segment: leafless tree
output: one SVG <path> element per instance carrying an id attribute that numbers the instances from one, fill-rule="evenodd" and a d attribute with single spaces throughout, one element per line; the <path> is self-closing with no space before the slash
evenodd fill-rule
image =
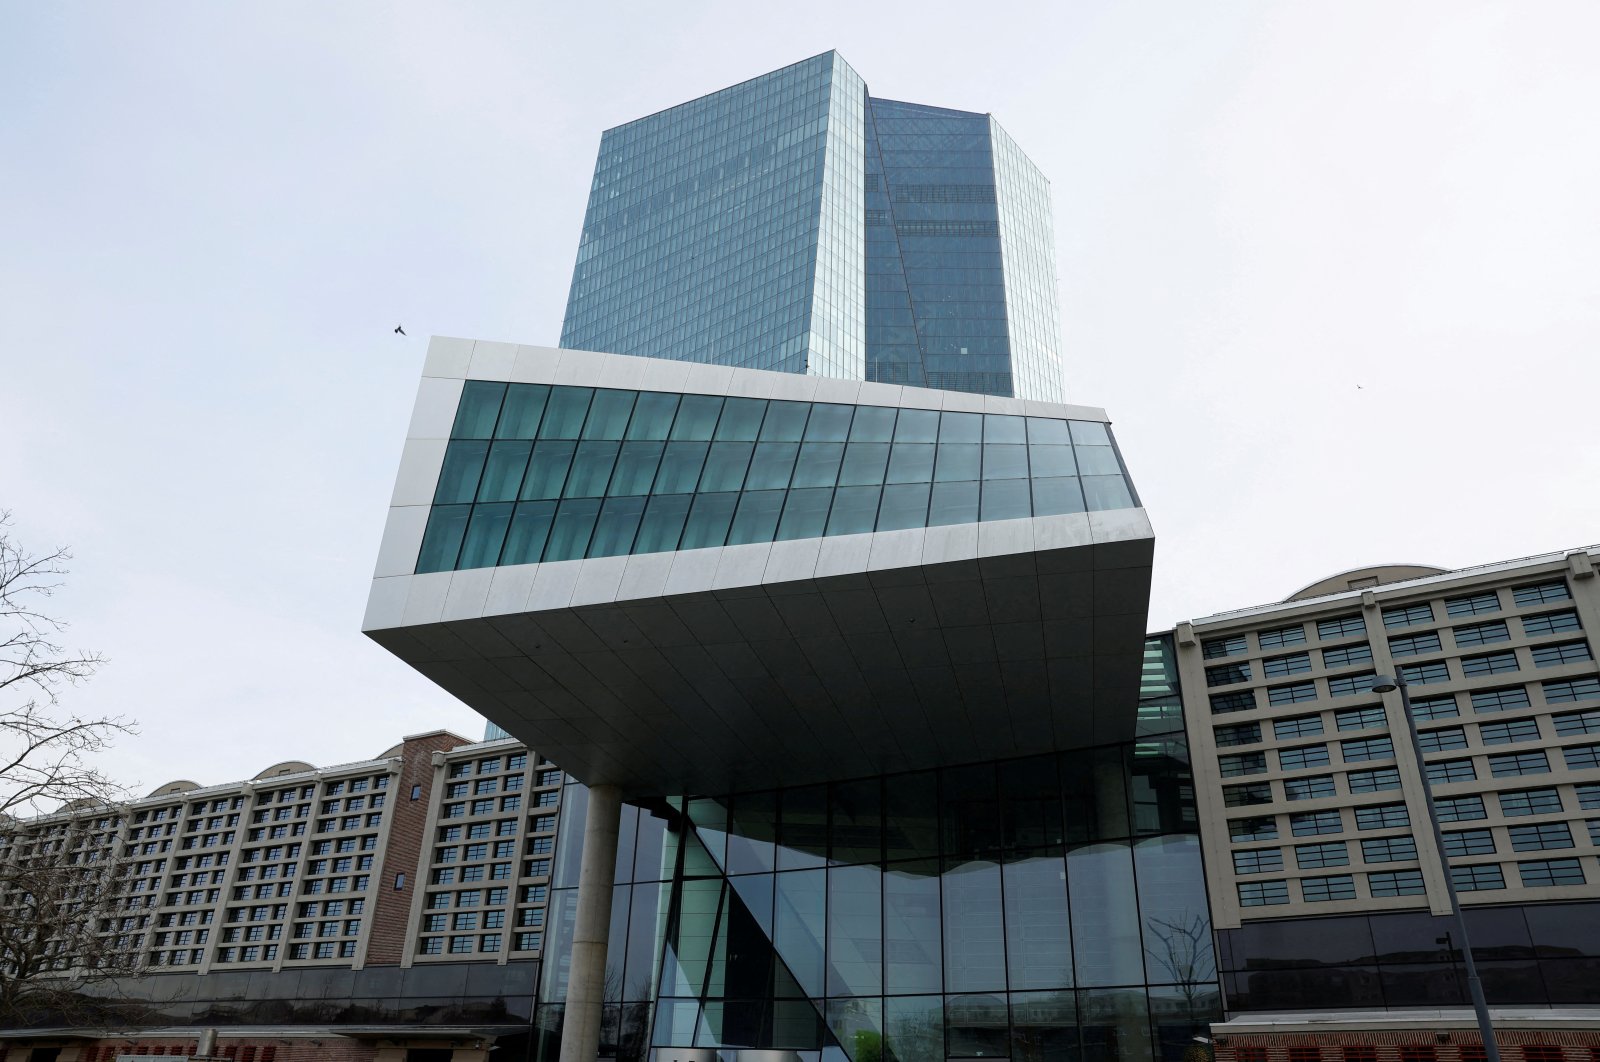
<path id="1" fill-rule="evenodd" d="M 1215 983 L 1215 968 L 1210 922 L 1204 913 L 1184 919 L 1149 918 L 1146 930 L 1150 939 L 1145 950 L 1155 963 L 1166 971 L 1172 983 L 1178 985 L 1183 995 L 1188 1016 L 1192 1021 L 1198 996 Z"/>
<path id="2" fill-rule="evenodd" d="M 49 601 L 61 587 L 70 555 L 64 548 L 34 555 L 12 536 L 10 512 L 0 510 L 0 1027 L 14 1027 L 48 1016 L 70 1023 L 93 998 L 81 992 L 85 982 L 114 976 L 130 968 L 139 953 L 139 915 L 125 910 L 122 849 L 118 830 L 122 790 L 91 760 L 117 737 L 135 732 L 125 717 L 84 715 L 62 708 L 59 697 L 65 688 L 88 679 L 102 662 L 100 654 L 65 648 L 65 623 L 48 612 Z"/>
<path id="3" fill-rule="evenodd" d="M 11 513 L 0 509 L 0 816 L 35 816 L 79 800 L 109 801 L 121 794 L 119 788 L 90 760 L 119 736 L 134 732 L 125 717 L 82 715 L 61 709 L 59 695 L 63 688 L 88 679 L 103 661 L 99 653 L 66 649 L 61 638 L 66 624 L 46 611 L 50 600 L 61 587 L 70 555 L 63 547 L 44 554 L 32 554 L 10 534 Z"/>

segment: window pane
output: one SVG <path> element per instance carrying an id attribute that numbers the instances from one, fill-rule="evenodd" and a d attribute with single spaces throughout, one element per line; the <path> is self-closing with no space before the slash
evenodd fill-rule
<path id="1" fill-rule="evenodd" d="M 471 509 L 469 505 L 440 506 L 436 505 L 431 510 L 415 570 L 419 573 L 446 571 L 454 569 Z"/>
<path id="2" fill-rule="evenodd" d="M 468 380 L 464 385 L 451 435 L 452 438 L 489 439 L 493 433 L 503 397 L 506 391 L 506 384 L 486 381 Z"/>
<path id="3" fill-rule="evenodd" d="M 938 448 L 937 461 L 935 469 L 935 481 L 945 482 L 978 480 L 980 471 L 981 447 L 967 444 L 950 445 L 941 443 Z"/>
<path id="4" fill-rule="evenodd" d="M 547 562 L 576 559 L 584 556 L 600 505 L 599 499 L 564 500 L 558 508 L 543 559 Z"/>
<path id="5" fill-rule="evenodd" d="M 1071 447 L 1059 446 L 1028 446 L 1031 469 L 1030 474 L 1035 477 L 1071 476 L 1078 472 Z"/>
<path id="6" fill-rule="evenodd" d="M 684 395 L 677 416 L 672 426 L 670 438 L 674 440 L 697 441 L 710 441 L 724 401 L 721 397 L 702 395 Z"/>
<path id="7" fill-rule="evenodd" d="M 844 442 L 848 436 L 855 407 L 847 405 L 815 404 L 807 423 L 804 438 L 808 442 Z"/>
<path id="8" fill-rule="evenodd" d="M 552 387 L 544 419 L 539 430 L 539 437 L 543 439 L 577 439 L 587 414 L 593 391 L 589 388 L 557 386 Z"/>
<path id="9" fill-rule="evenodd" d="M 708 450 L 708 444 L 703 442 L 671 442 L 666 445 L 653 490 L 654 494 L 677 494 L 693 492 L 699 481 Z"/>
<path id="10" fill-rule="evenodd" d="M 646 498 L 641 497 L 619 497 L 607 499 L 604 504 L 586 555 L 592 557 L 614 556 L 629 553 L 645 507 Z"/>
<path id="11" fill-rule="evenodd" d="M 527 466 L 532 443 L 524 441 L 496 442 L 491 445 L 485 470 L 478 489 L 477 498 L 478 502 L 507 502 L 515 500 Z"/>
<path id="12" fill-rule="evenodd" d="M 1030 484 L 1025 479 L 985 481 L 982 486 L 981 520 L 1001 520 L 1027 517 L 1031 515 Z"/>
<path id="13" fill-rule="evenodd" d="M 629 442 L 622 444 L 610 485 L 606 492 L 611 495 L 643 495 L 648 494 L 656 475 L 665 443 L 657 441 Z"/>
<path id="14" fill-rule="evenodd" d="M 934 410 L 901 409 L 898 418 L 894 434 L 894 442 L 921 443 L 933 443 L 937 439 L 940 413 Z"/>
<path id="15" fill-rule="evenodd" d="M 897 864 L 884 875 L 885 909 L 884 935 L 886 948 L 891 959 L 885 970 L 887 990 L 895 993 L 938 992 L 942 984 L 942 950 L 940 884 L 936 861 Z"/>
<path id="16" fill-rule="evenodd" d="M 666 439 L 679 403 L 679 395 L 654 392 L 640 393 L 635 406 L 633 416 L 627 428 L 626 438 L 630 440 L 648 440 L 661 441 Z"/>
<path id="17" fill-rule="evenodd" d="M 1074 476 L 1034 480 L 1032 484 L 1034 515 L 1046 516 L 1081 512 L 1085 511 L 1082 490 L 1079 480 Z"/>
<path id="18" fill-rule="evenodd" d="M 620 440 L 632 411 L 637 392 L 612 390 L 599 390 L 595 394 L 588 417 L 583 429 L 582 438 L 588 440 Z"/>
<path id="19" fill-rule="evenodd" d="M 889 451 L 889 444 L 877 442 L 851 442 L 846 446 L 839 478 L 840 486 L 859 485 L 878 485 L 883 484 Z"/>
<path id="20" fill-rule="evenodd" d="M 924 527 L 927 521 L 930 485 L 926 483 L 891 485 L 884 488 L 876 529 L 881 531 Z"/>
<path id="21" fill-rule="evenodd" d="M 614 441 L 581 442 L 577 447 L 571 470 L 562 497 L 573 498 L 597 498 L 603 495 L 610 480 L 620 444 Z"/>
<path id="22" fill-rule="evenodd" d="M 776 537 L 779 541 L 803 538 L 822 537 L 833 493 L 832 488 L 790 489 Z"/>
<path id="23" fill-rule="evenodd" d="M 801 446 L 791 485 L 796 488 L 807 487 L 831 487 L 836 485 L 844 448 L 843 442 L 806 442 Z"/>
<path id="24" fill-rule="evenodd" d="M 978 443 L 982 441 L 983 414 L 944 412 L 941 417 L 939 436 L 939 443 Z"/>
<path id="25" fill-rule="evenodd" d="M 672 551 L 676 549 L 693 495 L 687 494 L 659 495 L 651 497 L 635 543 L 634 552 L 639 553 Z"/>
<path id="26" fill-rule="evenodd" d="M 1025 418 L 1007 415 L 987 414 L 984 418 L 984 443 L 1021 444 L 1026 443 L 1026 429 Z"/>
<path id="27" fill-rule="evenodd" d="M 761 442 L 756 447 L 746 482 L 746 489 L 753 490 L 783 489 L 789 486 L 798 451 L 798 444 L 793 442 Z"/>
<path id="28" fill-rule="evenodd" d="M 1133 507 L 1133 500 L 1125 482 L 1121 476 L 1109 476 L 1087 475 L 1081 479 L 1087 506 L 1090 511 L 1099 511 Z"/>
<path id="29" fill-rule="evenodd" d="M 679 549 L 691 549 L 724 545 L 739 495 L 735 493 L 699 494 L 694 499 Z"/>
<path id="30" fill-rule="evenodd" d="M 539 423 L 543 415 L 550 390 L 546 384 L 511 384 L 507 391 L 500 418 L 495 430 L 495 438 L 531 440 L 535 437 Z"/>
<path id="31" fill-rule="evenodd" d="M 809 403 L 786 401 L 774 401 L 769 404 L 768 410 L 760 431 L 760 441 L 798 442 L 803 438 L 806 422 L 811 408 Z"/>
<path id="32" fill-rule="evenodd" d="M 706 493 L 740 490 L 753 453 L 753 444 L 748 442 L 716 442 L 711 446 L 701 478 L 698 490 Z"/>
<path id="33" fill-rule="evenodd" d="M 741 495 L 736 513 L 726 544 L 733 545 L 772 541 L 787 492 L 780 490 L 746 492 Z"/>
<path id="34" fill-rule="evenodd" d="M 849 435 L 849 442 L 868 442 L 887 443 L 892 439 L 897 410 L 893 408 L 864 406 L 857 408 Z"/>
<path id="35" fill-rule="evenodd" d="M 939 526 L 953 524 L 978 522 L 979 483 L 974 482 L 940 483 L 933 484 L 928 526 Z"/>
<path id="36" fill-rule="evenodd" d="M 1066 880 L 1062 855 L 1057 847 L 1051 854 L 1008 862 L 1002 867 L 1009 979 L 1011 988 L 1059 988 L 1073 985 L 1071 938 Z"/>
<path id="37" fill-rule="evenodd" d="M 836 492 L 826 531 L 826 535 L 858 534 L 873 530 L 876 517 L 881 488 L 874 486 L 840 487 Z"/>
<path id="38" fill-rule="evenodd" d="M 565 482 L 576 444 L 564 442 L 539 442 L 534 445 L 530 465 L 519 496 L 521 501 L 552 499 L 559 497 Z"/>
<path id="39" fill-rule="evenodd" d="M 1045 418 L 1027 417 L 1027 436 L 1030 445 L 1070 445 L 1070 440 L 1067 421 Z"/>
<path id="40" fill-rule="evenodd" d="M 1026 478 L 1028 474 L 1027 447 L 1020 445 L 1002 445 L 986 444 L 983 448 L 983 478 L 988 480 L 1001 479 L 1017 479 Z"/>
<path id="41" fill-rule="evenodd" d="M 1087 476 L 1092 475 L 1118 475 L 1122 472 L 1114 452 L 1110 447 L 1088 447 L 1080 446 L 1074 451 L 1080 474 Z"/>
<path id="42" fill-rule="evenodd" d="M 930 483 L 932 479 L 935 446 L 930 443 L 897 443 L 892 448 L 887 477 L 888 483 Z"/>
<path id="43" fill-rule="evenodd" d="M 1070 421 L 1070 430 L 1073 442 L 1080 447 L 1089 446 L 1110 446 L 1111 440 L 1105 424 L 1101 422 Z"/>
<path id="44" fill-rule="evenodd" d="M 714 437 L 717 441 L 755 441 L 768 403 L 765 399 L 731 398 L 726 401 Z"/>
<path id="45" fill-rule="evenodd" d="M 490 567 L 497 563 L 512 513 L 513 506 L 509 503 L 497 504 L 485 504 L 474 507 L 459 559 L 456 565 L 458 569 Z"/>
<path id="46" fill-rule="evenodd" d="M 516 507 L 505 541 L 500 563 L 505 566 L 539 562 L 546 543 L 557 504 L 552 501 L 523 502 Z"/>

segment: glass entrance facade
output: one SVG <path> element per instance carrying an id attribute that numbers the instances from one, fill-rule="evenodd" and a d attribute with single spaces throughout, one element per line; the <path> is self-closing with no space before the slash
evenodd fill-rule
<path id="1" fill-rule="evenodd" d="M 1148 734 L 1135 742 L 1014 760 L 782 790 L 675 799 L 653 808 L 625 808 L 616 873 L 607 977 L 606 1058 L 643 1060 L 653 1048 L 755 1048 L 793 1051 L 802 1060 L 1059 1059 L 1177 1059 L 1220 1010 L 1186 745 L 1178 731 L 1168 641 L 1152 639 L 1140 715 Z M 566 991 L 580 849 L 570 843 L 557 856 L 538 1022 L 552 1060 Z M 581 837 L 586 790 L 568 782 L 562 837 Z"/>

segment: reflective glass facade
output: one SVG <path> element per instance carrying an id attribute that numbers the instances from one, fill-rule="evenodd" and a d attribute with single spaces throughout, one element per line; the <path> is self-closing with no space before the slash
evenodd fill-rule
<path id="1" fill-rule="evenodd" d="M 613 129 L 603 136 L 560 343 L 565 347 L 1058 401 L 1062 391 L 1048 182 L 989 115 L 873 98 L 856 72 L 831 52 Z"/>
<path id="2" fill-rule="evenodd" d="M 1092 421 L 535 384 L 514 384 L 469 380 L 464 386 L 415 571 L 428 572 L 668 551 L 1123 508 L 1137 504 L 1106 424 Z"/>
<path id="3" fill-rule="evenodd" d="M 650 1047 L 736 1047 L 792 1050 L 803 1060 L 1164 1058 L 1176 1060 L 1220 1010 L 1187 753 L 1181 733 L 1168 730 L 1125 745 L 800 788 L 672 800 L 650 810 L 626 806 L 615 874 L 603 1057 L 644 1059 Z M 551 1059 L 566 991 L 580 849 L 569 842 L 557 854 L 538 1020 Z M 586 810 L 585 789 L 569 781 L 563 800 L 562 837 L 577 839 Z M 1144 690 L 1152 701 L 1170 697 L 1170 684 L 1152 675 Z M 1171 650 L 1156 638 L 1150 656 L 1156 662 Z"/>

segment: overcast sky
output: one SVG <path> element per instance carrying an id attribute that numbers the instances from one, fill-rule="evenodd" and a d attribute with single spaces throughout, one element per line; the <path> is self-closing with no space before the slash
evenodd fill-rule
<path id="1" fill-rule="evenodd" d="M 1052 180 L 1069 398 L 1107 408 L 1159 537 L 1150 625 L 1274 600 L 1334 571 L 1385 560 L 1464 566 L 1600 541 L 1600 429 L 1594 380 L 1600 341 L 1600 5 L 1583 2 L 849 3 L 57 3 L 0 0 L 0 506 L 15 510 L 15 533 L 38 550 L 69 543 L 76 553 L 70 588 L 56 600 L 74 644 L 103 650 L 110 662 L 67 706 L 135 716 L 143 729 L 107 761 L 140 794 L 175 777 L 227 782 L 289 757 L 329 764 L 372 757 L 405 734 L 443 727 L 477 737 L 478 717 L 360 636 L 359 623 L 428 334 L 555 344 L 600 130 L 835 46 L 879 96 L 992 113 Z"/>

